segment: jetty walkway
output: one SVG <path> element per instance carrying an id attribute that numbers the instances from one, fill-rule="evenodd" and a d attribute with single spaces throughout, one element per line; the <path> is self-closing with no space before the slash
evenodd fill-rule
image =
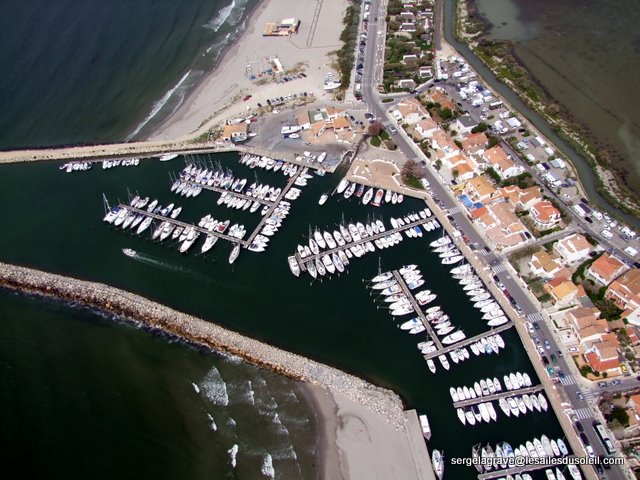
<path id="1" fill-rule="evenodd" d="M 496 327 L 477 335 L 455 343 L 446 347 L 438 348 L 438 350 L 423 355 L 426 360 L 433 358 L 441 354 L 445 354 L 451 351 L 459 349 L 475 343 L 483 338 L 491 336 L 509 329 L 515 324 L 510 321 L 500 326 Z"/>
<path id="2" fill-rule="evenodd" d="M 434 221 L 434 219 L 427 218 L 427 219 L 420 218 L 419 220 L 406 224 L 403 226 L 380 232 L 380 233 L 364 237 L 359 240 L 348 242 L 344 245 L 334 247 L 336 248 L 321 251 L 317 254 L 313 254 L 308 256 L 302 257 L 297 252 L 295 255 L 297 261 L 302 271 L 307 271 L 306 263 L 310 261 L 314 261 L 327 255 L 331 256 L 332 254 L 342 250 L 343 251 L 351 247 L 368 243 L 380 238 L 386 237 L 395 233 L 400 233 L 414 227 Z"/>
<path id="3" fill-rule="evenodd" d="M 455 408 L 461 408 L 471 406 L 477 404 L 484 403 L 501 399 L 520 395 L 536 393 L 544 390 L 543 385 L 536 385 L 531 387 L 522 388 L 515 390 L 509 390 L 490 395 L 482 396 L 471 399 L 456 402 L 452 403 Z"/>
<path id="4" fill-rule="evenodd" d="M 200 154 L 228 152 L 233 151 L 277 159 L 315 169 L 321 169 L 332 174 L 341 162 L 330 164 L 310 161 L 308 157 L 298 155 L 294 152 L 288 151 L 276 151 L 266 148 L 244 144 L 208 142 L 199 142 L 191 140 L 178 140 L 176 141 L 153 141 L 73 146 L 51 147 L 48 148 L 0 151 L 0 164 L 46 161 L 71 161 L 98 162 L 104 160 L 157 157 L 167 154 L 193 155 Z"/>
<path id="5" fill-rule="evenodd" d="M 425 314 L 408 287 L 402 276 L 398 270 L 391 271 L 400 286 L 404 294 L 409 300 L 415 312 L 419 317 L 422 323 L 428 332 L 429 336 L 436 346 L 438 350 L 442 350 L 443 346 L 434 330 L 433 329 Z"/>
<path id="6" fill-rule="evenodd" d="M 162 331 L 194 344 L 240 357 L 253 365 L 271 370 L 286 377 L 315 384 L 340 394 L 385 418 L 398 431 L 405 431 L 402 400 L 394 392 L 371 384 L 362 379 L 329 366 L 250 338 L 199 318 L 172 309 L 130 292 L 99 283 L 86 281 L 10 264 L 0 263 L 0 286 L 25 292 L 43 295 L 81 304 L 126 318 L 150 328 Z"/>

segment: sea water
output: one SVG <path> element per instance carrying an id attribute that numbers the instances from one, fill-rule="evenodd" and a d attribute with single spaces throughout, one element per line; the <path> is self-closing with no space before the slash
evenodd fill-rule
<path id="1" fill-rule="evenodd" d="M 149 231 L 140 236 L 117 230 L 103 222 L 103 192 L 112 203 L 127 198 L 127 190 L 184 207 L 180 219 L 193 223 L 206 214 L 244 224 L 250 232 L 260 216 L 215 205 L 218 194 L 205 190 L 196 198 L 185 199 L 170 193 L 170 172 L 175 174 L 185 165 L 183 156 L 170 162 L 142 161 L 139 167 L 70 173 L 58 171 L 59 162 L 3 166 L 1 170 L 5 185 L 0 193 L 5 225 L 11 225 L 11 235 L 0 235 L 0 260 L 115 285 L 283 348 L 341 368 L 399 392 L 407 407 L 430 415 L 433 434 L 430 447 L 443 449 L 448 458 L 470 456 L 474 443 L 507 441 L 515 446 L 538 435 L 561 436 L 561 429 L 551 412 L 506 418 L 498 408 L 499 422 L 466 427 L 459 423 L 448 392 L 450 386 L 472 385 L 476 380 L 521 371 L 537 378 L 514 330 L 502 333 L 508 346 L 498 355 L 487 355 L 431 374 L 417 347 L 425 335 L 410 335 L 397 327 L 409 317 L 394 319 L 366 283 L 381 270 L 414 263 L 424 272 L 425 287 L 439 295 L 435 301 L 470 338 L 487 328 L 458 285 L 427 245 L 442 234 L 436 230 L 416 239 L 405 238 L 400 245 L 351 261 L 346 274 L 313 282 L 306 273 L 294 278 L 286 260 L 316 227 L 333 231 L 339 222 L 382 218 L 389 228 L 389 218 L 424 208 L 424 203 L 408 198 L 400 205 L 365 206 L 355 197 L 349 200 L 335 194 L 320 208 L 317 202 L 322 193 L 333 191 L 339 179 L 335 176 L 312 177 L 298 200 L 292 202 L 291 212 L 263 254 L 243 250 L 233 266 L 227 262 L 232 246 L 221 240 L 205 255 L 198 254 L 202 238 L 188 255 L 180 255 L 174 242 L 152 243 Z M 238 431 L 238 441 L 232 434 L 218 452 L 228 461 L 233 444 L 238 444 L 237 463 L 239 469 L 243 453 L 241 418 L 257 410 L 263 416 L 252 426 L 284 440 L 268 453 L 278 476 L 277 460 L 296 456 L 302 467 L 299 451 L 285 442 L 286 413 L 276 410 L 281 401 L 259 394 L 262 380 L 248 376 L 231 380 L 217 364 L 204 369 L 199 376 L 184 378 L 184 394 L 195 395 L 194 382 L 212 409 L 203 412 L 202 423 L 210 430 Z M 275 173 L 241 166 L 234 152 L 196 158 L 232 169 L 237 175 L 282 187 L 286 181 L 281 172 Z M 166 265 L 180 265 L 182 269 L 164 268 L 126 256 L 121 249 L 129 247 Z M 473 468 L 447 466 L 452 478 L 476 478 Z M 269 457 L 264 456 L 256 468 L 270 471 Z"/>
<path id="2" fill-rule="evenodd" d="M 0 1 L 0 149 L 33 146 L 103 142 L 144 136 L 179 107 L 198 81 L 213 68 L 222 52 L 244 29 L 247 16 L 258 0 L 132 0 L 112 2 L 102 0 Z"/>

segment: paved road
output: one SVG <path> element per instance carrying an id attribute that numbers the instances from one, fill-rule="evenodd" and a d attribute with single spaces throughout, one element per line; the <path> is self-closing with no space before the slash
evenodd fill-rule
<path id="1" fill-rule="evenodd" d="M 491 252 L 481 257 L 502 284 L 513 304 L 517 306 L 522 316 L 535 323 L 537 329 L 536 333 L 541 342 L 548 341 L 549 351 L 557 354 L 560 350 L 552 333 L 542 318 L 537 308 L 518 282 L 503 265 L 503 260 Z M 387 105 L 383 105 L 379 102 L 376 91 L 379 64 L 375 55 L 381 51 L 380 47 L 384 42 L 384 35 L 379 35 L 377 23 L 370 23 L 363 76 L 363 99 L 369 107 L 369 111 L 386 124 L 393 124 L 392 120 L 387 113 Z M 443 211 L 456 212 L 448 214 L 451 222 L 467 239 L 467 243 L 476 243 L 479 251 L 488 246 L 482 236 L 478 233 L 464 213 L 459 210 L 451 193 L 441 184 L 439 179 L 432 170 L 428 170 L 427 180 L 429 181 L 433 197 Z M 594 419 L 580 387 L 571 376 L 567 374 L 565 382 L 558 385 L 558 394 L 572 405 L 573 411 L 578 411 L 588 440 L 597 455 L 606 454 L 592 426 Z M 393 137 L 401 152 L 408 158 L 420 158 L 413 144 L 401 131 Z M 606 479 L 621 480 L 626 478 L 621 469 L 613 466 L 607 473 Z M 380 18 L 385 18 L 380 0 L 373 0 L 370 9 Z M 570 372 L 564 357 L 558 357 L 558 367 L 564 372 Z"/>

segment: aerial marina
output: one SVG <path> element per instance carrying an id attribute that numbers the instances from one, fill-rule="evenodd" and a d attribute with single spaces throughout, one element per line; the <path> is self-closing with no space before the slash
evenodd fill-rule
<path id="1" fill-rule="evenodd" d="M 378 271 L 363 280 L 378 309 L 387 310 L 398 329 L 414 339 L 413 344 L 432 374 L 439 375 L 468 364 L 499 356 L 508 347 L 505 333 L 513 326 L 479 275 L 465 259 L 454 238 L 444 232 L 429 208 L 416 208 L 415 200 L 392 203 L 393 194 L 385 203 L 383 190 L 380 213 L 361 220 L 340 220 L 333 228 L 304 226 L 305 238 L 287 258 L 289 270 L 296 277 L 305 272 L 315 279 L 349 273 L 355 259 L 370 256 L 374 258 L 407 239 L 414 239 L 416 247 L 427 253 L 446 273 L 457 289 L 457 296 L 475 312 L 475 318 L 459 319 L 441 299 L 432 282 L 430 271 L 419 268 L 417 264 L 402 264 L 395 269 Z M 148 231 L 151 241 L 170 243 L 183 254 L 195 249 L 196 256 L 207 254 L 221 240 L 232 245 L 228 263 L 234 263 L 241 249 L 263 252 L 287 215 L 294 199 L 284 197 L 293 188 L 304 189 L 313 178 L 304 167 L 292 172 L 292 168 L 276 160 L 240 155 L 240 164 L 249 171 L 261 168 L 283 176 L 286 184 L 235 173 L 229 164 L 213 164 L 204 159 L 186 158 L 186 164 L 177 175 L 171 175 L 169 191 L 182 202 L 166 204 L 141 194 L 131 195 L 129 201 L 106 211 L 105 221 L 116 228 L 138 234 Z M 535 414 L 545 415 L 550 409 L 542 388 L 532 380 L 533 375 L 524 371 L 472 381 L 470 386 L 450 387 L 453 415 L 466 428 L 500 421 L 499 416 L 515 419 Z M 206 204 L 219 208 L 192 222 L 181 220 L 189 210 L 189 199 L 204 199 Z M 425 413 L 419 419 L 423 435 L 428 442 L 439 443 Z M 430 448 L 434 471 L 444 473 L 444 451 Z M 257 227 L 248 232 L 245 221 L 234 220 L 234 211 L 259 219 Z M 355 202 L 349 214 L 353 216 L 369 203 Z M 347 185 L 355 197 L 360 187 Z M 136 252 L 131 250 L 124 255 L 136 256 Z M 391 210 L 402 207 L 403 213 Z M 314 190 L 326 188 L 319 184 Z M 205 240 L 196 246 L 200 237 Z M 480 325 L 487 327 L 478 332 Z"/>

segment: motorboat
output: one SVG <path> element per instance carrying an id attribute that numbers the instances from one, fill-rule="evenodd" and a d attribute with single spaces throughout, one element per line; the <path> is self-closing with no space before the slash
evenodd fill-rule
<path id="1" fill-rule="evenodd" d="M 288 260 L 289 267 L 292 273 L 297 277 L 300 275 L 300 267 L 297 261 L 295 256 L 290 256 L 289 255 Z"/>
<path id="2" fill-rule="evenodd" d="M 467 337 L 466 336 L 463 331 L 459 330 L 456 331 L 444 337 L 441 341 L 442 343 L 446 345 L 455 343 L 463 340 Z"/>
<path id="3" fill-rule="evenodd" d="M 420 415 L 419 416 L 419 420 L 423 434 L 424 438 L 428 440 L 431 438 L 431 430 L 429 422 L 427 416 L 424 414 Z"/>
<path id="4" fill-rule="evenodd" d="M 229 264 L 233 264 L 238 257 L 240 252 L 240 244 L 236 244 L 233 248 L 230 254 L 229 259 Z"/>
<path id="5" fill-rule="evenodd" d="M 383 199 L 384 192 L 382 189 L 378 189 L 373 200 L 372 205 L 378 207 L 380 206 Z"/>
<path id="6" fill-rule="evenodd" d="M 319 205 L 324 205 L 329 197 L 329 195 L 325 193 L 326 194 L 322 194 L 318 202 Z"/>
<path id="7" fill-rule="evenodd" d="M 367 205 L 372 199 L 373 198 L 374 190 L 372 187 L 369 187 L 369 188 L 364 195 L 362 199 L 362 201 L 363 205 Z"/>
<path id="8" fill-rule="evenodd" d="M 434 472 L 439 480 L 442 480 L 444 471 L 444 455 L 439 450 L 435 449 L 432 452 L 432 463 Z"/>

